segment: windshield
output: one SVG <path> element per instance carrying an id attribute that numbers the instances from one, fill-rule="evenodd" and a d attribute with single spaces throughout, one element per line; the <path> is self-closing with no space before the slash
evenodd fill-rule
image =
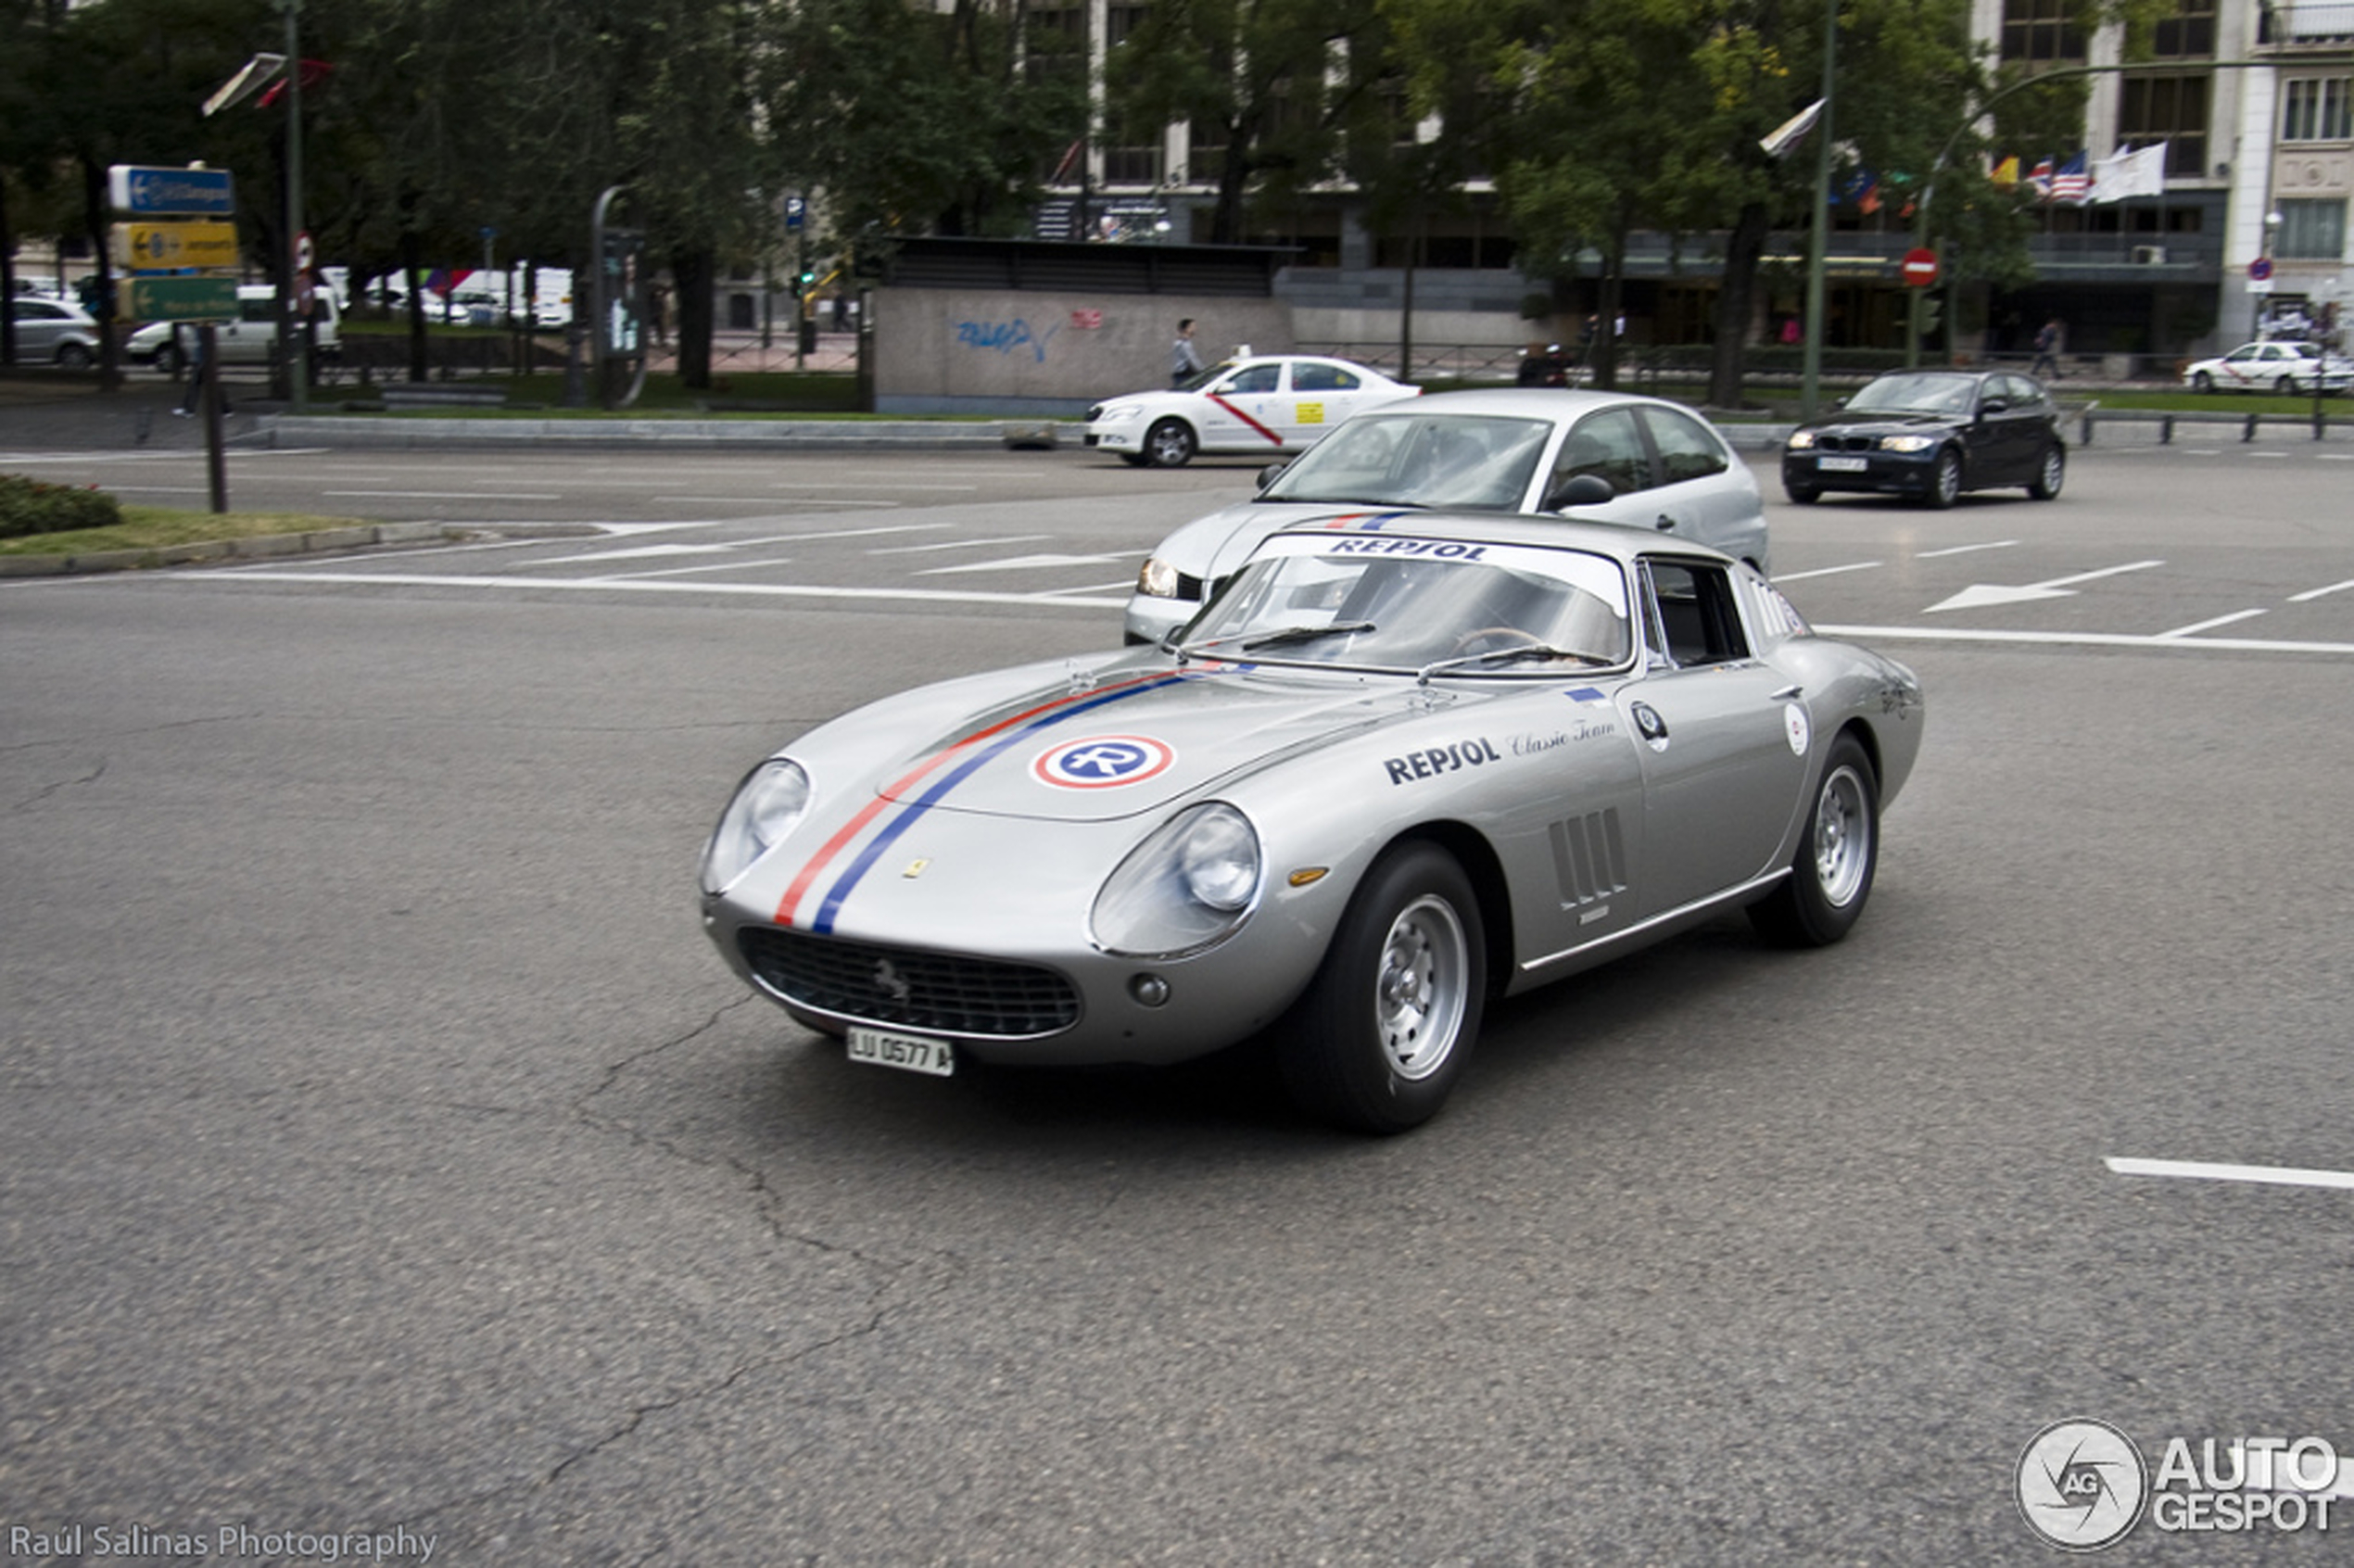
<path id="1" fill-rule="evenodd" d="M 1325 664 L 1358 669 L 1417 671 L 1443 662 L 1492 653 L 1497 661 L 1449 674 L 1524 677 L 1558 676 L 1564 666 L 1615 665 L 1626 660 L 1631 649 L 1625 578 L 1615 562 L 1582 551 L 1354 533 L 1344 537 L 1276 536 L 1187 628 L 1181 650 L 1265 663 Z"/>
<path id="2" fill-rule="evenodd" d="M 1974 376 L 1928 373 L 1884 375 L 1867 386 L 1845 405 L 1846 413 L 1890 413 L 1967 414 L 1973 412 L 1978 382 Z"/>
<path id="3" fill-rule="evenodd" d="M 1521 418 L 1378 411 L 1346 421 L 1288 466 L 1258 498 L 1265 501 L 1518 509 L 1527 493 L 1552 426 L 1548 421 Z"/>

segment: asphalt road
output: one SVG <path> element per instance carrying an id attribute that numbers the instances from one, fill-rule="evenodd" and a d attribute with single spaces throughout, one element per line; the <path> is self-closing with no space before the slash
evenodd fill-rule
<path id="1" fill-rule="evenodd" d="M 2022 1448 L 2049 1423 L 2098 1417 L 2158 1456 L 2169 1439 L 2318 1436 L 2354 1456 L 2354 1368 L 2344 1348 L 2354 1191 L 2126 1173 L 2112 1159 L 2354 1172 L 2347 1082 L 2354 842 L 2345 830 L 2354 583 L 2344 460 L 2291 443 L 2087 452 L 2058 504 L 1978 499 L 1942 514 L 1854 501 L 1773 509 L 1777 574 L 1818 625 L 1863 627 L 1925 677 L 1930 727 L 1865 921 L 1842 946 L 1797 956 L 1761 948 L 1738 919 L 1498 1009 L 1446 1116 L 1411 1137 L 1364 1142 L 1303 1125 L 1254 1066 L 928 1080 L 853 1066 L 737 987 L 696 929 L 691 873 L 704 831 L 742 768 L 802 727 L 920 678 L 1101 645 L 1139 555 L 1165 525 L 1248 490 L 1249 464 L 1142 475 L 1078 453 L 832 459 L 237 457 L 238 505 L 338 497 L 378 518 L 633 526 L 220 569 L 0 584 L 0 1554 L 67 1562 L 178 1535 L 241 1561 L 323 1561 L 311 1532 L 398 1533 L 381 1560 L 462 1563 L 1451 1564 L 2052 1562 L 2013 1501 Z M 2347 1546 L 2318 1532 L 2168 1533 L 2146 1520 L 2110 1562 L 2335 1561 Z M 174 460 L 79 453 L 53 468 L 175 484 Z"/>

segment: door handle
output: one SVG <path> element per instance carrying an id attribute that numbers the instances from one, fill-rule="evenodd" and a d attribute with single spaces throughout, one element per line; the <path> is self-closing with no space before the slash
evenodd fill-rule
<path id="1" fill-rule="evenodd" d="M 1803 689 L 1801 684 L 1791 684 L 1769 694 L 1769 701 L 1779 702 L 1794 701 L 1803 694 Z"/>

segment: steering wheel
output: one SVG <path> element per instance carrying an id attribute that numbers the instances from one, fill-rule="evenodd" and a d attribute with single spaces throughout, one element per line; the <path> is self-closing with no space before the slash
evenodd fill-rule
<path id="1" fill-rule="evenodd" d="M 1460 656 L 1474 651 L 1476 645 L 1487 639 L 1501 639 L 1496 648 L 1476 650 L 1480 651 L 1498 651 L 1515 646 L 1539 647 L 1545 645 L 1545 639 L 1516 626 L 1505 625 L 1496 625 L 1465 631 L 1455 641 L 1449 657 Z"/>

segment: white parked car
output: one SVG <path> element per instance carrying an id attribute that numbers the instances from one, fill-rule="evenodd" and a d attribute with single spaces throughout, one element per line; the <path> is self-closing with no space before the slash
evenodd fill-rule
<path id="1" fill-rule="evenodd" d="M 1182 466 L 1198 453 L 1276 455 L 1302 450 L 1334 426 L 1370 408 L 1418 394 L 1420 389 L 1352 361 L 1315 356 L 1269 355 L 1240 358 L 1213 366 L 1182 387 L 1122 395 L 1096 404 L 1088 411 L 1084 445 L 1115 454 L 1133 465 Z"/>
<path id="2" fill-rule="evenodd" d="M 219 324 L 216 337 L 222 364 L 268 363 L 277 337 L 276 297 L 272 285 L 241 285 L 237 290 L 237 318 Z M 168 374 L 177 374 L 194 346 L 194 328 L 176 335 L 172 322 L 155 322 L 138 328 L 126 342 L 126 354 L 134 362 L 152 363 Z M 320 289 L 315 296 L 319 312 L 315 348 L 322 362 L 331 362 L 339 356 L 339 314 L 332 290 Z"/>
<path id="3" fill-rule="evenodd" d="M 1722 550 L 1764 573 L 1770 568 L 1767 525 L 1755 475 L 1714 427 L 1688 408 L 1652 397 L 1588 390 L 1518 388 L 1449 392 L 1396 403 L 1356 416 L 1307 453 L 1263 479 L 1257 497 L 1184 524 L 1158 545 L 1142 569 L 1125 614 L 1124 638 L 1130 643 L 1155 642 L 1193 617 L 1265 538 L 1285 528 L 1348 527 L 1411 529 L 1415 516 L 1432 509 L 1524 513 L 1634 526 L 1668 545 L 1691 542 Z"/>
<path id="4" fill-rule="evenodd" d="M 2294 341 L 2270 341 L 2244 345 L 2220 357 L 2193 362 L 2183 371 L 2183 384 L 2196 391 L 2242 390 L 2287 395 L 2310 395 L 2318 377 L 2325 393 L 2343 393 L 2354 385 L 2354 362 L 2324 352 L 2316 345 Z"/>
<path id="5" fill-rule="evenodd" d="M 69 369 L 83 369 L 95 362 L 99 348 L 99 324 L 79 306 L 64 300 L 20 294 L 9 302 L 19 361 L 28 364 L 51 364 Z"/>

